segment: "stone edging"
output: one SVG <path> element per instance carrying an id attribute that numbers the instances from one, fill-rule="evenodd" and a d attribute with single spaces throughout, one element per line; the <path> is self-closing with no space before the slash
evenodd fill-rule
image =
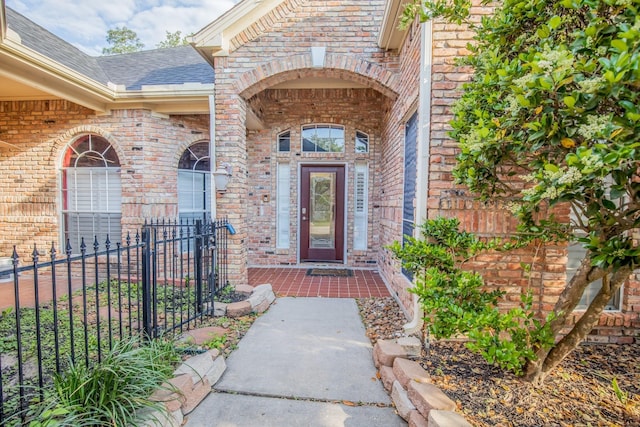
<path id="1" fill-rule="evenodd" d="M 240 317 L 249 314 L 253 312 L 257 313 L 261 313 L 267 310 L 272 302 L 276 299 L 271 284 L 264 284 L 254 287 L 247 285 L 236 285 L 235 291 L 248 297 L 246 300 L 233 303 L 214 302 L 214 316 Z"/>
<path id="2" fill-rule="evenodd" d="M 374 363 L 379 372 L 384 387 L 391 397 L 399 416 L 408 422 L 410 427 L 443 427 L 447 426 L 466 427 L 472 427 L 461 415 L 455 412 L 456 404 L 437 387 L 432 384 L 430 376 L 419 363 L 412 360 L 420 356 L 422 347 L 419 339 L 412 337 L 403 337 L 396 340 L 378 340 L 374 347 L 373 354 Z"/>
<path id="3" fill-rule="evenodd" d="M 158 390 L 151 396 L 151 400 L 164 403 L 166 412 L 158 411 L 143 415 L 145 421 L 141 427 L 179 427 L 184 424 L 185 416 L 194 410 L 206 397 L 211 391 L 213 386 L 220 378 L 226 369 L 225 359 L 216 348 L 189 358 L 182 363 L 174 372 L 174 377 L 166 382 L 162 388 Z"/>
<path id="4" fill-rule="evenodd" d="M 151 396 L 152 400 L 165 403 L 166 413 L 158 411 L 151 414 L 145 414 L 146 421 L 141 427 L 178 427 L 183 425 L 186 416 L 196 408 L 207 396 L 226 369 L 226 365 L 224 357 L 216 348 L 186 359 L 174 372 L 174 376 Z M 245 294 L 249 297 L 243 301 L 227 304 L 216 302 L 214 306 L 215 311 L 214 316 L 239 317 L 253 312 L 260 313 L 266 311 L 275 299 L 271 284 L 264 284 L 254 287 L 247 285 L 236 286 L 236 292 Z"/>

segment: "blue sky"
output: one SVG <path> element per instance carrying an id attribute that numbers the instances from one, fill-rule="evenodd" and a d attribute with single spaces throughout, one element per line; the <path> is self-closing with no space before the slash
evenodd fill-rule
<path id="1" fill-rule="evenodd" d="M 100 55 L 103 48 L 107 47 L 106 36 L 109 29 L 125 26 L 136 32 L 146 49 L 154 49 L 157 43 L 165 39 L 166 31 L 172 32 L 180 30 L 183 35 L 196 32 L 230 9 L 238 0 L 56 0 L 6 0 L 6 5 L 90 55 Z"/>

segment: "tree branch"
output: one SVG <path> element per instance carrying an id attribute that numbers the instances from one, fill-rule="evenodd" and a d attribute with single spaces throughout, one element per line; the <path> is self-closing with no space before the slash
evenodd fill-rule
<path id="1" fill-rule="evenodd" d="M 603 277 L 603 286 L 582 316 L 567 335 L 562 338 L 549 352 L 543 363 L 542 372 L 547 373 L 556 367 L 590 332 L 599 320 L 601 314 L 613 295 L 622 285 L 632 272 L 631 268 L 625 267 L 616 271 L 613 275 L 610 280 L 608 276 Z"/>

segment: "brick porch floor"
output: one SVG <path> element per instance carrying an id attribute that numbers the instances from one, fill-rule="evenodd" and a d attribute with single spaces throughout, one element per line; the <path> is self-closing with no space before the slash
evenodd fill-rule
<path id="1" fill-rule="evenodd" d="M 353 276 L 349 277 L 318 276 L 314 277 L 305 275 L 309 267 L 302 268 L 291 267 L 289 268 L 249 268 L 248 273 L 249 284 L 253 286 L 268 283 L 272 285 L 274 293 L 279 296 L 318 297 L 356 298 L 371 297 L 385 297 L 390 296 L 388 289 L 379 274 L 374 270 L 353 270 Z M 19 277 L 19 295 L 21 307 L 35 307 L 35 292 L 33 275 L 24 274 Z M 0 312 L 15 305 L 14 290 L 14 281 L 0 282 Z M 38 297 L 41 302 L 51 301 L 53 289 L 51 274 L 43 274 L 39 275 Z M 60 270 L 57 275 L 56 288 L 58 298 L 68 293 L 66 274 Z M 81 280 L 74 278 L 72 292 L 81 288 Z"/>
<path id="2" fill-rule="evenodd" d="M 376 297 L 384 297 L 391 296 L 383 280 L 376 270 L 353 270 L 353 276 L 349 277 L 319 276 L 307 276 L 307 269 L 312 268 L 325 268 L 321 267 L 311 266 L 303 268 L 287 267 L 266 268 L 256 267 L 248 269 L 248 276 L 249 284 L 253 286 L 270 283 L 276 296 L 322 297 L 353 298 Z"/>

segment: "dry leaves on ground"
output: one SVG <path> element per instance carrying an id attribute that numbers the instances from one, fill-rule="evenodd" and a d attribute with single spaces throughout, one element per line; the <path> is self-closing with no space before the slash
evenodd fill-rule
<path id="1" fill-rule="evenodd" d="M 462 342 L 443 341 L 430 344 L 429 352 L 424 351 L 420 362 L 430 374 L 433 382 L 458 404 L 458 409 L 470 423 L 476 426 L 521 426 L 526 427 L 557 426 L 640 426 L 640 344 L 624 345 L 582 345 L 567 358 L 557 370 L 550 375 L 541 387 L 537 387 L 486 363 L 480 356 L 469 351 Z M 371 298 L 358 300 L 363 320 L 369 337 L 372 341 L 395 338 L 402 334 L 402 326 L 406 321 L 396 302 L 391 298 Z M 619 388 L 614 387 L 614 377 Z"/>

